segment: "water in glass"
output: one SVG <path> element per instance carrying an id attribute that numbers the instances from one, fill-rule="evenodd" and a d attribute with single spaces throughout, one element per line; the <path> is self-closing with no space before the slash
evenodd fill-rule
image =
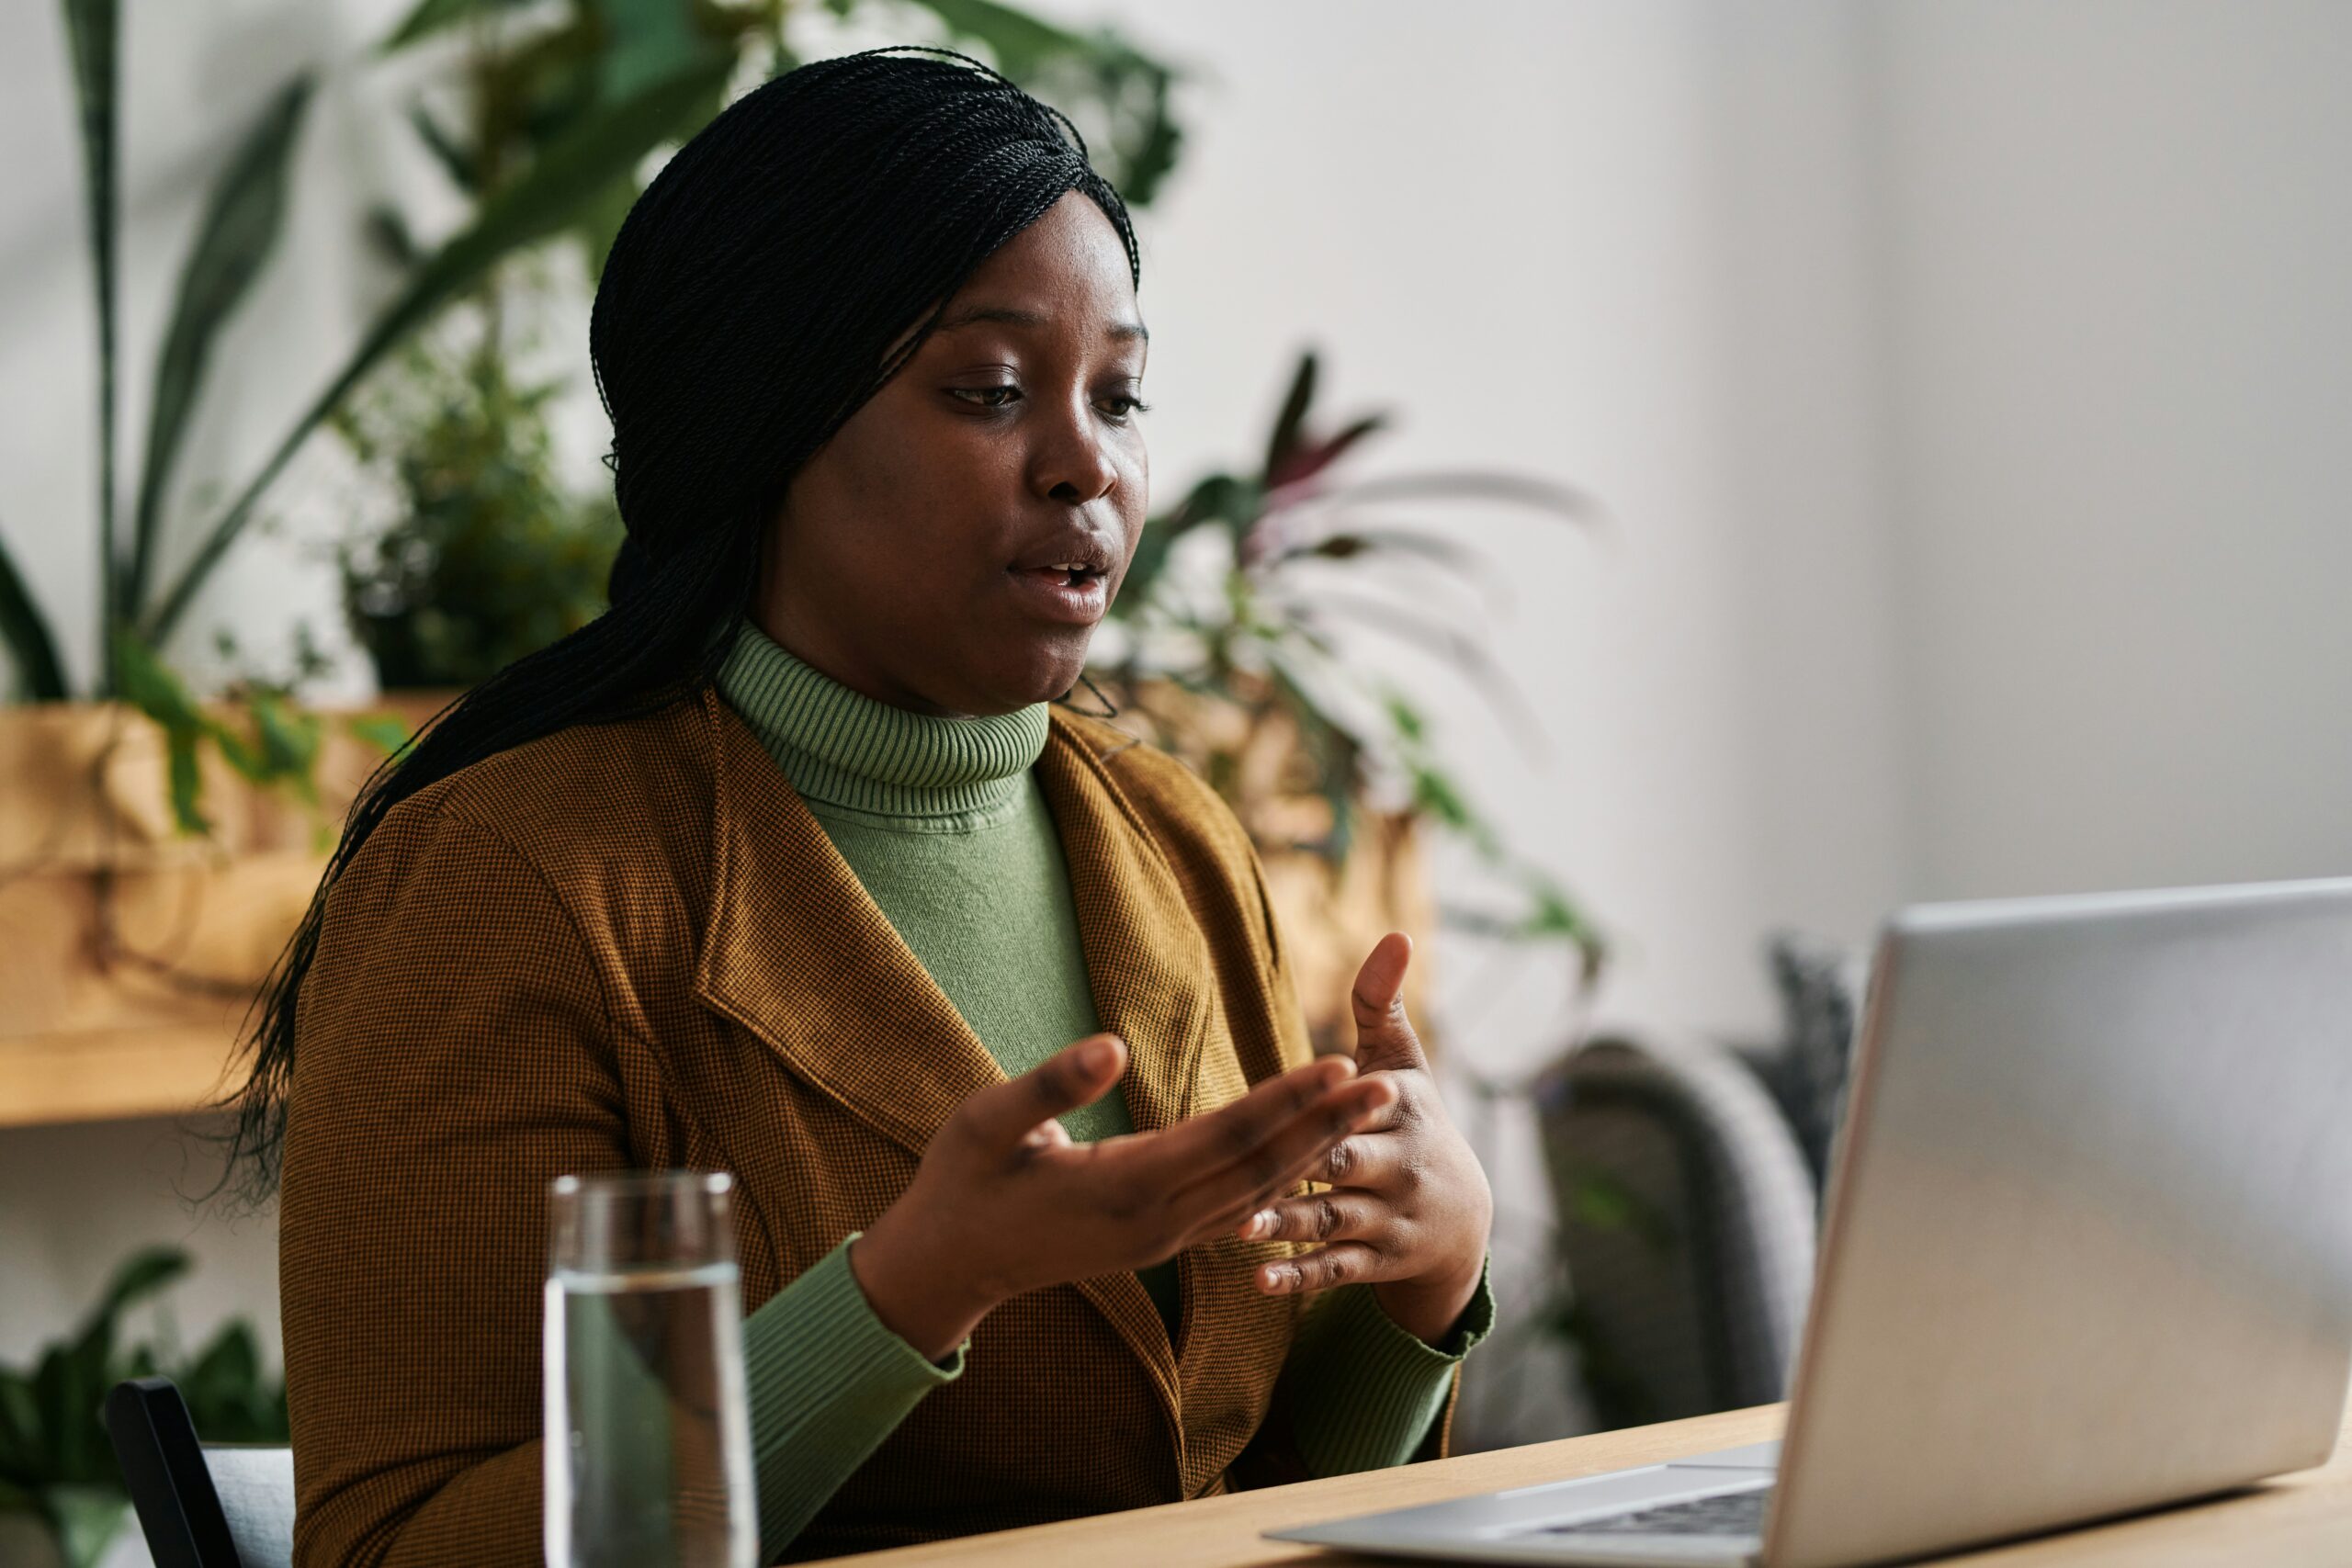
<path id="1" fill-rule="evenodd" d="M 660 1177 L 563 1178 L 552 1198 L 551 1267 L 546 1288 L 546 1547 L 550 1568 L 753 1568 L 758 1550 L 741 1348 L 739 1275 L 724 1211 L 726 1178 L 665 1172 Z"/>

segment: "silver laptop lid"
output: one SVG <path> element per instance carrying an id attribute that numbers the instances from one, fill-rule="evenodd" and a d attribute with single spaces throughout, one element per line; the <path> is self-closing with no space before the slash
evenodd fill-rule
<path id="1" fill-rule="evenodd" d="M 1917 908 L 1896 916 L 1880 942 L 1765 1556 L 1774 1568 L 1822 1568 L 1905 1556 L 2188 1496 L 2324 1461 L 2337 1437 L 2352 1357 L 2352 879 Z"/>

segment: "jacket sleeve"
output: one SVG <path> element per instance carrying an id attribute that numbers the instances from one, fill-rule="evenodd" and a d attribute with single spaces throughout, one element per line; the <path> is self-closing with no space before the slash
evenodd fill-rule
<path id="1" fill-rule="evenodd" d="M 388 815 L 336 883 L 300 1000 L 281 1188 L 281 1298 L 298 1501 L 295 1562 L 303 1565 L 541 1562 L 540 1349 L 548 1183 L 558 1174 L 631 1166 L 612 1018 L 583 937 L 542 875 L 492 829 L 410 801 Z"/>

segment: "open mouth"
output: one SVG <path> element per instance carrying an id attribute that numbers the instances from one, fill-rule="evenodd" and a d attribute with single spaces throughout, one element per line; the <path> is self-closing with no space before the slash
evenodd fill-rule
<path id="1" fill-rule="evenodd" d="M 1029 612 L 1047 620 L 1090 626 L 1099 621 L 1108 607 L 1108 588 L 1103 569 L 1085 561 L 1066 561 L 1035 567 L 1014 567 L 1009 573 Z"/>

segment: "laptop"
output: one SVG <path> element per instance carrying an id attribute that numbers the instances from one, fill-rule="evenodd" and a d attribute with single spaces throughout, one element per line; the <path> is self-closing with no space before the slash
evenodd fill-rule
<path id="1" fill-rule="evenodd" d="M 1273 1538 L 1406 1558 L 1653 1568 L 1849 1568 L 2036 1533 L 2211 1494 L 2327 1461 L 2341 1429 L 2352 1362 L 2352 879 L 1912 907 L 1889 920 L 1877 947 L 1783 1442 L 1266 1534 Z"/>

